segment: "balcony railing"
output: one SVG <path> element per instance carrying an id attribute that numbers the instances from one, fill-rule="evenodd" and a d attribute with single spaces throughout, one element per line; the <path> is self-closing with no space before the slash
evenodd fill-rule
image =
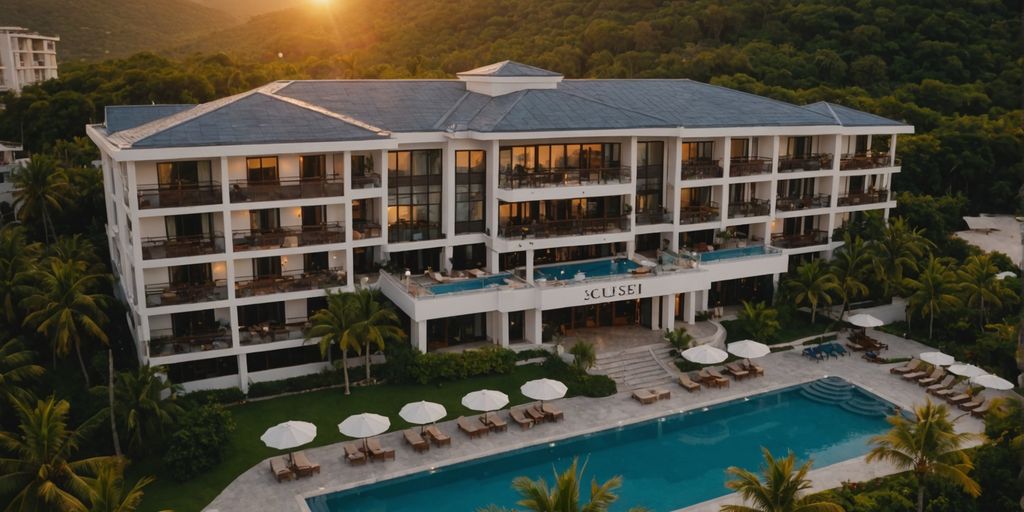
<path id="1" fill-rule="evenodd" d="M 248 326 L 243 326 L 239 328 L 239 336 L 240 344 L 244 346 L 296 339 L 302 339 L 309 324 L 307 318 L 288 318 L 285 323 L 273 323 L 268 321 Z"/>
<path id="2" fill-rule="evenodd" d="M 779 172 L 815 171 L 823 169 L 831 169 L 834 156 L 830 153 L 822 153 L 820 154 L 813 154 L 804 156 L 790 155 L 781 156 L 779 162 Z"/>
<path id="3" fill-rule="evenodd" d="M 868 204 L 884 202 L 888 201 L 889 195 L 888 190 L 876 190 L 878 191 L 859 192 L 849 193 L 844 195 L 840 195 L 837 202 L 839 206 L 853 206 L 863 204 Z"/>
<path id="4" fill-rule="evenodd" d="M 370 174 L 360 175 L 353 175 L 351 178 L 351 185 L 352 189 L 364 189 L 381 188 L 381 177 L 379 174 L 371 173 Z"/>
<path id="5" fill-rule="evenodd" d="M 631 179 L 630 169 L 622 167 L 605 168 L 561 169 L 537 170 L 532 172 L 505 170 L 499 174 L 499 187 L 505 189 L 535 188 L 600 184 L 619 183 L 629 183 Z"/>
<path id="6" fill-rule="evenodd" d="M 226 329 L 219 328 L 209 331 L 175 335 L 171 329 L 153 331 L 151 341 L 149 342 L 150 356 L 162 356 L 225 349 L 230 348 L 232 343 L 231 336 Z"/>
<path id="7" fill-rule="evenodd" d="M 167 283 L 148 285 L 145 288 L 147 306 L 152 307 L 197 303 L 227 299 L 227 290 L 226 281 L 221 279 L 204 283 Z"/>
<path id="8" fill-rule="evenodd" d="M 803 209 L 824 208 L 830 207 L 831 203 L 831 194 L 816 194 L 814 195 L 791 196 L 783 197 L 777 197 L 776 204 L 777 211 L 794 211 Z"/>
<path id="9" fill-rule="evenodd" d="M 344 184 L 341 176 L 335 175 L 322 178 L 287 178 L 271 181 L 232 180 L 230 190 L 230 199 L 232 203 L 260 201 L 269 201 L 340 196 L 344 195 Z"/>
<path id="10" fill-rule="evenodd" d="M 527 223 L 516 223 L 510 222 L 499 226 L 499 236 L 506 238 L 543 238 L 569 236 L 576 236 L 627 231 L 630 227 L 630 219 L 628 215 L 623 216 L 543 221 L 538 221 Z"/>
<path id="11" fill-rule="evenodd" d="M 345 228 L 343 223 L 337 222 L 323 224 L 277 228 L 269 231 L 251 230 L 237 230 L 232 233 L 233 248 L 237 251 L 243 251 L 330 244 L 345 242 Z"/>
<path id="12" fill-rule="evenodd" d="M 715 178 L 721 178 L 723 175 L 723 169 L 719 160 L 707 159 L 696 159 L 692 160 L 686 160 L 682 161 L 682 180 Z"/>
<path id="13" fill-rule="evenodd" d="M 670 212 L 663 208 L 659 208 L 650 210 L 638 211 L 636 213 L 636 223 L 639 225 L 646 225 L 671 223 L 672 221 Z"/>
<path id="14" fill-rule="evenodd" d="M 393 224 L 389 224 L 388 237 L 390 243 L 430 240 L 442 238 L 441 225 L 437 223 L 423 221 L 415 222 L 400 221 Z"/>
<path id="15" fill-rule="evenodd" d="M 224 239 L 221 233 L 214 232 L 205 234 L 155 237 L 146 237 L 141 240 L 143 260 L 205 255 L 224 252 Z"/>
<path id="16" fill-rule="evenodd" d="M 772 163 L 770 158 L 762 157 L 735 157 L 730 159 L 730 177 L 737 177 L 766 174 L 770 174 L 772 170 Z"/>
<path id="17" fill-rule="evenodd" d="M 148 209 L 217 204 L 222 203 L 222 192 L 221 185 L 215 181 L 192 184 L 142 185 L 138 186 L 138 195 L 139 209 Z"/>
<path id="18" fill-rule="evenodd" d="M 270 294 L 312 290 L 335 286 L 344 286 L 347 282 L 346 272 L 340 268 L 333 268 L 324 270 L 305 271 L 301 270 L 286 271 L 277 276 L 259 277 L 260 278 L 246 277 L 237 279 L 235 285 L 237 297 L 248 297 L 266 295 Z"/>
<path id="19" fill-rule="evenodd" d="M 888 153 L 875 153 L 870 155 L 848 154 L 841 155 L 840 164 L 840 170 L 852 170 L 869 169 L 887 167 L 894 165 L 890 156 Z M 899 165 L 898 159 L 895 165 Z"/>
<path id="20" fill-rule="evenodd" d="M 820 230 L 815 230 L 810 232 L 793 234 L 779 233 L 772 234 L 772 238 L 771 245 L 780 248 L 798 248 L 826 244 L 828 241 L 827 232 Z"/>
<path id="21" fill-rule="evenodd" d="M 353 239 L 357 240 L 381 237 L 382 233 L 381 225 L 377 222 L 359 219 L 353 219 Z"/>
<path id="22" fill-rule="evenodd" d="M 729 210 L 728 218 L 752 217 L 769 215 L 770 210 L 770 201 L 763 199 L 753 199 L 749 201 L 741 202 L 729 203 Z"/>
<path id="23" fill-rule="evenodd" d="M 683 205 L 681 208 L 680 219 L 680 223 L 685 224 L 695 224 L 707 222 L 711 222 L 720 220 L 720 207 L 718 202 L 710 201 L 702 204 L 697 204 Z"/>

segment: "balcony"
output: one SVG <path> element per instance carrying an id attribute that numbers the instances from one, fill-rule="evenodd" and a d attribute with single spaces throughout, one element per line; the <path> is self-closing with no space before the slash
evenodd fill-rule
<path id="1" fill-rule="evenodd" d="M 223 327 L 208 331 L 175 335 L 171 329 L 152 331 L 152 338 L 149 344 L 149 356 L 154 357 L 218 350 L 230 348 L 232 343 L 231 335 Z"/>
<path id="2" fill-rule="evenodd" d="M 827 232 L 820 230 L 814 230 L 807 233 L 800 233 L 794 234 L 778 233 L 772 234 L 772 238 L 771 245 L 778 248 L 790 249 L 827 244 L 828 242 Z"/>
<path id="3" fill-rule="evenodd" d="M 389 243 L 393 243 L 419 241 L 439 239 L 443 237 L 440 223 L 421 221 L 414 222 L 404 221 L 400 221 L 389 225 Z"/>
<path id="4" fill-rule="evenodd" d="M 772 164 L 771 159 L 764 157 L 735 157 L 730 159 L 730 177 L 737 177 L 770 174 L 772 170 Z"/>
<path id="5" fill-rule="evenodd" d="M 147 285 L 145 289 L 147 306 L 153 307 L 206 302 L 227 299 L 227 288 L 225 280 L 216 280 L 203 283 L 167 283 Z"/>
<path id="6" fill-rule="evenodd" d="M 369 173 L 364 175 L 353 175 L 351 178 L 351 185 L 352 189 L 366 189 L 381 188 L 381 175 L 373 173 Z"/>
<path id="7" fill-rule="evenodd" d="M 730 203 L 728 210 L 728 217 L 732 218 L 753 217 L 769 215 L 770 209 L 770 201 L 756 198 L 749 201 L 743 202 Z"/>
<path id="8" fill-rule="evenodd" d="M 814 195 L 791 196 L 783 197 L 777 197 L 776 204 L 776 211 L 795 211 L 804 209 L 823 208 L 828 208 L 831 204 L 831 194 L 816 194 Z"/>
<path id="9" fill-rule="evenodd" d="M 672 221 L 670 212 L 663 208 L 658 208 L 654 209 L 641 211 L 636 211 L 636 224 L 641 225 L 666 224 L 671 224 Z"/>
<path id="10" fill-rule="evenodd" d="M 539 170 L 532 172 L 506 170 L 499 174 L 499 188 L 506 189 L 538 188 L 566 186 L 576 186 L 602 184 L 616 184 L 631 183 L 631 173 L 629 168 L 615 167 L 611 168 L 561 169 Z"/>
<path id="11" fill-rule="evenodd" d="M 509 222 L 503 225 L 499 226 L 498 235 L 504 238 L 544 238 L 570 236 L 579 236 L 628 231 L 630 227 L 630 218 L 627 214 L 622 216 L 543 221 L 537 221 L 525 223 L 515 222 Z"/>
<path id="12" fill-rule="evenodd" d="M 832 168 L 833 156 L 831 153 L 822 153 L 820 154 L 813 154 L 805 156 L 785 155 L 780 157 L 779 164 L 779 172 L 782 173 L 786 172 L 815 171 Z"/>
<path id="13" fill-rule="evenodd" d="M 237 230 L 233 232 L 232 237 L 233 246 L 236 251 L 263 250 L 290 247 L 297 247 L 328 244 L 345 242 L 345 228 L 343 223 L 333 222 L 323 224 L 277 228 L 269 231 L 251 230 Z"/>
<path id="14" fill-rule="evenodd" d="M 359 219 L 353 219 L 353 239 L 357 240 L 373 238 L 380 238 L 382 235 L 382 226 L 377 222 Z"/>
<path id="15" fill-rule="evenodd" d="M 138 197 L 139 209 L 149 209 L 217 204 L 222 203 L 222 194 L 221 185 L 215 181 L 204 183 L 184 183 L 164 185 L 138 185 Z"/>
<path id="16" fill-rule="evenodd" d="M 324 178 L 287 178 L 274 181 L 261 181 L 235 180 L 231 181 L 230 198 L 231 203 L 286 200 L 340 196 L 344 195 L 344 184 L 341 176 L 331 176 Z"/>
<path id="17" fill-rule="evenodd" d="M 309 325 L 307 318 L 292 318 L 283 323 L 274 323 L 267 321 L 248 326 L 243 326 L 239 328 L 239 334 L 240 344 L 244 346 L 298 339 L 303 339 L 305 331 Z"/>
<path id="18" fill-rule="evenodd" d="M 696 224 L 708 222 L 712 222 L 720 220 L 720 207 L 718 203 L 714 201 L 710 201 L 706 203 L 685 205 L 681 206 L 680 221 L 681 224 Z"/>
<path id="19" fill-rule="evenodd" d="M 206 255 L 224 252 L 224 240 L 222 234 L 214 232 L 208 234 L 155 237 L 146 237 L 141 240 L 141 247 L 144 260 Z"/>
<path id="20" fill-rule="evenodd" d="M 875 153 L 866 155 L 854 154 L 843 154 L 840 160 L 840 170 L 857 170 L 889 167 L 893 165 L 891 157 L 888 153 Z M 898 159 L 894 165 L 899 165 Z"/>
<path id="21" fill-rule="evenodd" d="M 889 195 L 889 190 L 883 190 L 860 192 L 854 192 L 839 196 L 838 201 L 838 206 L 854 206 L 864 204 L 882 203 L 888 201 Z"/>
<path id="22" fill-rule="evenodd" d="M 693 160 L 686 160 L 682 161 L 682 179 L 686 180 L 716 178 L 721 178 L 723 175 L 723 169 L 719 160 L 707 159 L 695 159 Z"/>
<path id="23" fill-rule="evenodd" d="M 345 270 L 336 267 L 332 269 L 308 271 L 299 270 L 281 272 L 282 275 L 256 278 L 251 277 L 238 279 L 235 284 L 236 296 L 240 298 L 258 296 L 271 294 L 313 290 L 330 287 L 343 286 L 347 283 L 347 276 Z"/>

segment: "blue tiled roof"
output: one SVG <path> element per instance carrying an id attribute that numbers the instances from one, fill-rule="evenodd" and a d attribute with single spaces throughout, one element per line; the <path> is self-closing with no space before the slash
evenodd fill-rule
<path id="1" fill-rule="evenodd" d="M 832 117 L 834 121 L 843 126 L 897 126 L 906 124 L 901 122 L 882 117 L 877 115 L 847 107 L 833 103 L 823 101 L 803 106 L 803 108 Z"/>
<path id="2" fill-rule="evenodd" d="M 540 68 L 509 60 L 504 61 L 480 67 L 467 71 L 458 73 L 459 76 L 482 76 L 505 77 L 557 77 L 562 76 L 561 74 Z"/>
<path id="3" fill-rule="evenodd" d="M 112 133 L 137 127 L 152 121 L 163 118 L 192 108 L 196 105 L 186 104 L 163 104 L 161 105 L 141 105 L 109 106 L 105 107 L 105 122 L 108 132 Z"/>

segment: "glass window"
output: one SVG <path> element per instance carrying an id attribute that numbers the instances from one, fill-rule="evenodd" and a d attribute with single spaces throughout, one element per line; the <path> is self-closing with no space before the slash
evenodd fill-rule
<path id="1" fill-rule="evenodd" d="M 731 141 L 730 156 L 733 158 L 749 157 L 750 155 L 749 149 L 750 143 L 749 139 L 743 138 L 733 138 Z"/>
<path id="2" fill-rule="evenodd" d="M 326 176 L 325 167 L 326 169 L 326 155 L 304 155 L 299 157 L 300 161 L 300 175 L 302 179 L 324 179 Z"/>
<path id="3" fill-rule="evenodd" d="M 388 205 L 389 241 L 394 242 L 424 240 L 440 238 L 442 180 L 441 173 L 441 151 L 437 150 L 389 151 Z M 473 162 L 471 154 L 467 163 Z"/>
<path id="4" fill-rule="evenodd" d="M 682 161 L 705 160 L 709 160 L 713 159 L 713 141 L 701 141 L 697 142 L 682 142 Z"/>
<path id="5" fill-rule="evenodd" d="M 247 179 L 251 182 L 273 182 L 278 180 L 278 164 L 277 157 L 252 157 L 247 159 Z"/>
<path id="6" fill-rule="evenodd" d="M 199 161 L 189 161 L 163 162 L 157 164 L 158 178 L 158 183 L 163 186 L 174 186 L 208 184 L 212 182 L 211 160 L 201 160 Z"/>
<path id="7" fill-rule="evenodd" d="M 479 150 L 456 151 L 456 166 L 455 229 L 456 233 L 484 232 L 484 214 L 485 210 L 486 164 L 485 151 Z"/>

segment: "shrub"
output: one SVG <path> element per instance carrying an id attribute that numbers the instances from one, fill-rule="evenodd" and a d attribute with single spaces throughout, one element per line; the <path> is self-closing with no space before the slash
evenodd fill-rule
<path id="1" fill-rule="evenodd" d="M 163 460 L 172 477 L 181 482 L 187 481 L 219 464 L 223 458 L 229 441 L 229 435 L 236 427 L 230 412 L 220 405 L 211 403 L 202 406 L 186 414 L 181 423 L 183 427 L 172 435 L 168 449 Z"/>
<path id="2" fill-rule="evenodd" d="M 205 404 L 212 403 L 227 405 L 238 403 L 245 400 L 245 395 L 237 386 L 232 388 L 196 391 L 185 395 L 180 398 L 183 407 L 187 409 L 195 408 Z"/>
<path id="3" fill-rule="evenodd" d="M 763 342 L 767 342 L 772 340 L 781 327 L 779 320 L 779 312 L 774 308 L 767 306 L 765 302 L 752 303 L 747 301 L 743 301 L 743 309 L 739 312 L 738 320 L 744 331 L 754 339 Z"/>
<path id="4" fill-rule="evenodd" d="M 249 398 L 257 398 L 277 395 L 285 393 L 297 392 L 337 385 L 342 382 L 342 373 L 340 369 L 330 368 L 319 373 L 300 376 L 274 381 L 260 382 L 251 384 L 249 388 Z M 350 368 L 350 372 L 355 369 Z"/>
<path id="5" fill-rule="evenodd" d="M 597 358 L 596 349 L 591 343 L 579 341 L 570 348 L 569 353 L 574 356 L 573 361 L 574 366 L 581 370 L 588 370 L 594 366 Z"/>
<path id="6" fill-rule="evenodd" d="M 544 363 L 544 368 L 549 377 L 559 380 L 567 386 L 569 395 L 578 395 L 590 397 L 602 397 L 614 395 L 617 391 L 615 381 L 604 375 L 591 375 L 572 365 L 566 364 L 558 355 L 550 354 Z"/>
<path id="7" fill-rule="evenodd" d="M 416 357 L 421 353 L 409 343 L 387 343 L 385 349 L 385 354 L 386 360 L 378 373 L 382 378 L 391 383 L 404 384 L 408 384 L 414 382 L 410 375 L 410 367 L 414 365 Z"/>
<path id="8" fill-rule="evenodd" d="M 551 354 L 550 352 L 544 349 L 530 349 L 516 352 L 516 361 L 523 361 L 536 358 L 544 358 Z"/>
<path id="9" fill-rule="evenodd" d="M 417 354 L 412 364 L 407 368 L 409 377 L 417 383 L 423 384 L 462 379 L 473 376 L 510 373 L 515 367 L 516 356 L 514 352 L 508 349 L 492 347 L 488 347 L 478 350 L 471 350 L 460 353 L 441 353 L 435 352 L 424 354 Z"/>

